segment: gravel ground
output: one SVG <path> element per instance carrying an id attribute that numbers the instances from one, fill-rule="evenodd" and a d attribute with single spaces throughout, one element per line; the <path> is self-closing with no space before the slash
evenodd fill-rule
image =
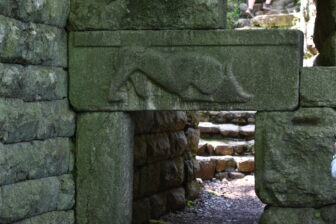
<path id="1" fill-rule="evenodd" d="M 256 196 L 254 188 L 254 175 L 248 175 L 242 179 L 230 180 L 223 179 L 223 181 L 217 180 L 204 182 L 204 187 L 200 194 L 200 197 L 193 202 L 190 206 L 182 211 L 171 213 L 161 218 L 160 220 L 173 224 L 257 224 L 260 216 L 263 213 L 264 205 Z"/>

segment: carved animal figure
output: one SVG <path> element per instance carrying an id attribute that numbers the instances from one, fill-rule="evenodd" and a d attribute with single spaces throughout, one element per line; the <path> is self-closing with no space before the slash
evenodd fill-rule
<path id="1" fill-rule="evenodd" d="M 162 53 L 152 49 L 148 49 L 137 47 L 131 48 L 122 48 L 119 55 L 118 68 L 116 74 L 113 78 L 110 89 L 110 102 L 117 102 L 123 100 L 116 94 L 119 90 L 131 77 L 136 72 L 140 72 L 153 82 L 165 90 L 169 92 L 177 95 L 185 101 L 223 102 L 226 103 L 244 103 L 250 100 L 251 96 L 245 92 L 236 80 L 233 74 L 231 66 L 224 66 L 219 61 L 212 57 L 195 53 L 182 52 L 176 53 Z M 147 96 L 146 89 L 140 86 L 136 86 L 136 91 L 139 96 L 146 98 Z"/>

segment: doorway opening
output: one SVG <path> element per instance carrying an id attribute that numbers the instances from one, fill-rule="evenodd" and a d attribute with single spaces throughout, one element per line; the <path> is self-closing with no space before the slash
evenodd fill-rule
<path id="1" fill-rule="evenodd" d="M 157 112 L 135 113 L 134 118 L 136 131 L 135 142 L 134 180 L 133 223 L 169 223 L 173 224 L 202 223 L 211 223 L 252 224 L 257 223 L 265 207 L 255 194 L 254 163 L 255 148 L 254 150 L 255 111 L 199 111 L 197 112 Z M 153 123 L 148 123 L 149 119 Z"/>

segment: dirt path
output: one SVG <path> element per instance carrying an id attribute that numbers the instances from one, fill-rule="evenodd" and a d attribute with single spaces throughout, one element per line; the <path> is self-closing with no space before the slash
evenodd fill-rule
<path id="1" fill-rule="evenodd" d="M 260 216 L 262 213 L 265 205 L 256 197 L 254 189 L 254 176 L 250 175 L 242 179 L 228 181 L 225 179 L 222 181 L 217 180 L 204 182 L 204 188 L 201 193 L 199 198 L 195 200 L 191 206 L 180 212 L 168 214 L 160 219 L 163 221 L 174 224 L 257 224 Z"/>

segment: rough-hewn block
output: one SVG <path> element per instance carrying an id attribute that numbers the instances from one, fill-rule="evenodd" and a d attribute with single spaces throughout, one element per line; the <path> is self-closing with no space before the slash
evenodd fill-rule
<path id="1" fill-rule="evenodd" d="M 57 100 L 64 99 L 67 95 L 67 74 L 63 69 L 54 67 L 36 66 L 29 66 L 25 67 L 20 65 L 8 64 L 4 64 L 0 63 L 0 96 L 6 98 L 16 98 L 21 99 L 25 101 L 44 101 Z"/>
<path id="2" fill-rule="evenodd" d="M 64 27 L 70 10 L 70 0 L 19 0 L 2 0 L 0 3 L 0 14 L 10 17 L 16 18 L 23 21 L 28 22 L 33 22 L 54 25 L 61 27 Z"/>
<path id="3" fill-rule="evenodd" d="M 273 206 L 286 207 L 319 207 L 331 204 L 336 203 L 336 181 L 332 178 L 330 165 L 332 160 L 336 119 L 336 112 L 330 108 L 303 108 L 293 112 L 265 112 L 257 113 L 256 142 L 256 191 L 260 199 L 265 203 Z"/>
<path id="4" fill-rule="evenodd" d="M 67 37 L 66 32 L 62 29 L 42 24 L 24 23 L 17 20 L 2 16 L 0 16 L 0 62 L 6 62 L 22 64 L 38 64 L 67 67 Z"/>
<path id="5" fill-rule="evenodd" d="M 313 67 L 311 68 L 301 68 L 301 74 L 300 95 L 301 105 L 306 106 L 317 106 L 332 107 L 336 107 L 336 89 L 335 91 L 336 83 L 336 67 Z"/>
<path id="6" fill-rule="evenodd" d="M 317 209 L 311 208 L 288 208 L 270 207 L 266 209 L 262 216 L 260 220 L 260 224 L 299 224 L 303 223 L 310 224 L 331 224 L 336 223 L 336 205 L 331 205 Z"/>
<path id="7" fill-rule="evenodd" d="M 182 157 L 179 157 L 174 159 L 159 162 L 145 166 L 140 169 L 135 170 L 134 193 L 134 198 L 140 198 L 144 196 L 149 196 L 155 193 L 161 192 L 179 186 L 183 183 L 184 179 L 184 161 Z"/>
<path id="8" fill-rule="evenodd" d="M 302 61 L 301 41 L 302 37 L 301 32 L 288 30 L 240 31 L 219 30 L 209 31 L 148 31 L 82 32 L 72 33 L 70 43 L 70 97 L 72 105 L 79 111 L 118 110 L 198 110 L 202 109 L 209 110 L 291 110 L 297 107 L 299 91 L 299 67 Z M 254 60 L 261 57 L 263 60 Z"/>
<path id="9" fill-rule="evenodd" d="M 75 30 L 107 30 L 140 29 L 185 29 L 189 28 L 202 29 L 216 28 L 223 27 L 225 23 L 224 0 L 168 0 L 158 0 L 154 1 L 140 0 L 137 1 L 127 0 L 103 1 L 89 0 L 73 0 L 71 6 L 70 22 Z"/>
<path id="10" fill-rule="evenodd" d="M 58 211 L 46 213 L 41 215 L 26 219 L 22 221 L 16 222 L 13 224 L 74 224 L 75 222 L 74 216 L 74 212 L 71 210 L 69 211 Z"/>
<path id="11" fill-rule="evenodd" d="M 73 159 L 72 150 L 73 146 L 70 139 L 57 138 L 44 141 L 35 141 L 27 143 L 9 144 L 4 145 L 0 143 L 0 185 L 12 184 L 19 181 L 30 179 L 36 179 L 45 177 L 56 176 L 68 173 L 73 169 Z"/>
<path id="12" fill-rule="evenodd" d="M 74 204 L 75 188 L 72 175 L 65 175 L 58 177 L 51 177 L 42 179 L 23 182 L 12 185 L 7 185 L 0 187 L 0 223 L 9 223 L 26 218 L 57 210 L 68 210 L 72 208 Z"/>
<path id="13" fill-rule="evenodd" d="M 23 101 L 19 100 L 0 99 L 0 142 L 5 143 L 11 143 L 34 140 L 41 140 L 56 137 L 70 137 L 74 135 L 75 125 L 75 114 L 70 109 L 67 100 L 31 103 L 24 103 Z"/>
<path id="14" fill-rule="evenodd" d="M 130 117 L 124 113 L 88 113 L 79 116 L 77 128 L 77 149 L 76 153 L 77 163 L 77 190 L 76 213 L 76 220 L 78 224 L 95 223 L 103 224 L 120 223 L 131 223 L 132 213 L 133 159 L 133 130 Z"/>
<path id="15" fill-rule="evenodd" d="M 183 130 L 187 124 L 188 120 L 187 115 L 185 111 L 155 111 L 157 112 L 149 111 L 138 111 L 130 113 L 130 114 L 134 123 L 135 129 L 135 134 L 151 134 L 159 132 L 171 132 Z"/>

